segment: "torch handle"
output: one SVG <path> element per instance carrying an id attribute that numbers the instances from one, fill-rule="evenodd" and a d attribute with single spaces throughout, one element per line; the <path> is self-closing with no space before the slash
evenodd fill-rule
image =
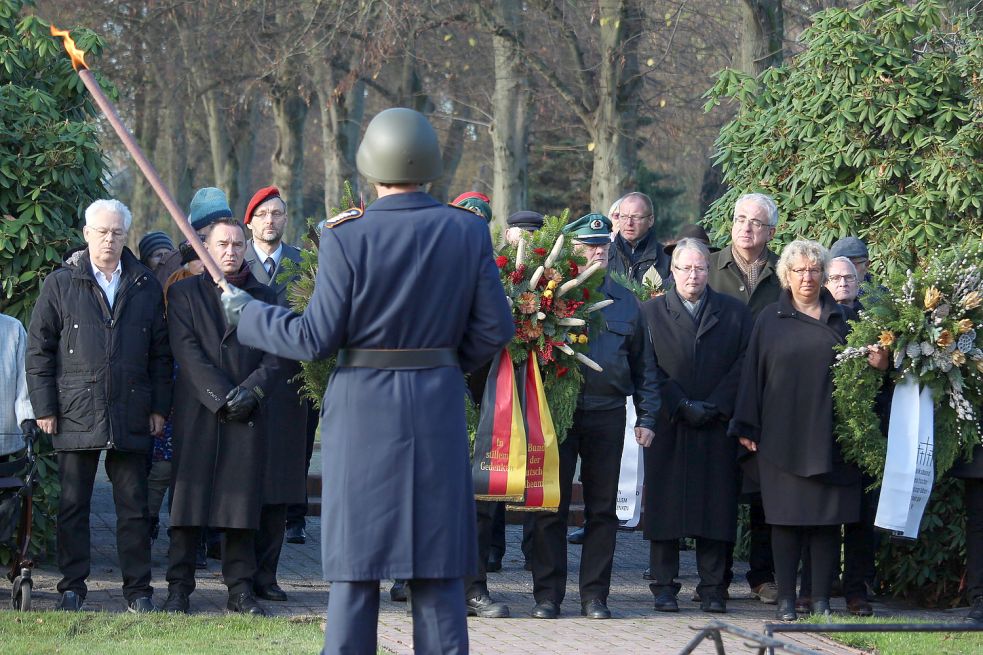
<path id="1" fill-rule="evenodd" d="M 197 234 L 184 213 L 177 204 L 157 172 L 122 121 L 115 107 L 102 90 L 90 70 L 83 68 L 77 72 L 97 104 L 108 120 L 130 154 L 170 214 L 179 229 L 197 254 L 214 282 L 228 292 L 229 285 L 216 262 L 201 242 Z"/>

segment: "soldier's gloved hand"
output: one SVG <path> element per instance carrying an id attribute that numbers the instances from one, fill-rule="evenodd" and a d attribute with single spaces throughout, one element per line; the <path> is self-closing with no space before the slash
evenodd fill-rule
<path id="1" fill-rule="evenodd" d="M 677 409 L 677 415 L 681 419 L 688 425 L 692 427 L 700 427 L 707 423 L 712 417 L 713 413 L 710 408 L 715 406 L 701 401 L 689 400 L 684 400 L 679 405 Z"/>
<path id="2" fill-rule="evenodd" d="M 254 392 L 238 385 L 227 394 L 227 401 L 223 408 L 226 420 L 231 421 L 245 421 L 255 410 L 258 406 L 259 400 Z"/>
<path id="3" fill-rule="evenodd" d="M 248 293 L 230 284 L 228 284 L 229 291 L 223 291 L 221 295 L 221 302 L 226 320 L 229 326 L 236 327 L 239 323 L 242 311 L 246 305 L 255 300 Z"/>

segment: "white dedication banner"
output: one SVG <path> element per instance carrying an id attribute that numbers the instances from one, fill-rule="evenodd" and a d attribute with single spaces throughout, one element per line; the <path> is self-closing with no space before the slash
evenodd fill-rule
<path id="1" fill-rule="evenodd" d="M 904 380 L 895 387 L 889 424 L 887 452 L 881 490 L 874 524 L 909 539 L 917 538 L 920 523 L 934 483 L 934 409 L 931 390 L 927 388 L 921 389 L 912 376 L 906 376 Z"/>
<path id="2" fill-rule="evenodd" d="M 635 441 L 634 427 L 637 419 L 632 399 L 630 396 L 627 400 L 626 424 L 624 436 L 624 447 L 622 456 L 616 505 L 617 516 L 623 527 L 634 528 L 639 524 L 641 513 L 641 494 L 644 481 L 644 471 L 643 448 Z"/>

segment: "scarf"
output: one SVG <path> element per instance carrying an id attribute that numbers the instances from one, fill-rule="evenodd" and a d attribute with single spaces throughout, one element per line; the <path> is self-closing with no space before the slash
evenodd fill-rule
<path id="1" fill-rule="evenodd" d="M 228 274 L 225 276 L 228 282 L 233 285 L 242 288 L 250 274 L 248 263 L 244 262 L 237 273 L 232 274 Z"/>
<path id="2" fill-rule="evenodd" d="M 753 293 L 758 283 L 760 274 L 767 260 L 767 248 L 763 248 L 759 256 L 753 261 L 746 261 L 732 245 L 732 256 L 734 261 L 741 273 L 742 279 L 746 284 L 749 295 Z"/>

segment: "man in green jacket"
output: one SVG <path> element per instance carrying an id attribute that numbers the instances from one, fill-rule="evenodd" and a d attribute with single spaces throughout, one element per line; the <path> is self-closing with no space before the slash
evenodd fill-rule
<path id="1" fill-rule="evenodd" d="M 749 193 L 741 196 L 735 204 L 731 245 L 711 254 L 708 286 L 714 290 L 734 297 L 745 303 L 755 319 L 764 307 L 778 300 L 781 289 L 775 270 L 779 256 L 768 248 L 768 244 L 775 236 L 779 217 L 776 204 L 770 196 L 759 193 Z M 765 523 L 760 493 L 753 472 L 749 477 L 749 469 L 756 472 L 756 462 L 751 458 L 744 462 L 743 502 L 749 502 L 751 538 L 747 581 L 753 593 L 764 603 L 773 604 L 777 602 L 777 588 L 774 581 L 774 567 L 771 548 L 770 529 Z M 726 577 L 728 584 L 732 575 L 732 551 L 729 555 Z"/>
<path id="2" fill-rule="evenodd" d="M 775 237 L 778 220 L 778 211 L 774 200 L 765 194 L 749 193 L 740 197 L 735 205 L 731 245 L 711 254 L 708 284 L 713 290 L 727 294 L 739 299 L 746 304 L 755 319 L 763 307 L 778 300 L 780 285 L 774 270 L 779 256 L 768 249 L 768 243 Z"/>

